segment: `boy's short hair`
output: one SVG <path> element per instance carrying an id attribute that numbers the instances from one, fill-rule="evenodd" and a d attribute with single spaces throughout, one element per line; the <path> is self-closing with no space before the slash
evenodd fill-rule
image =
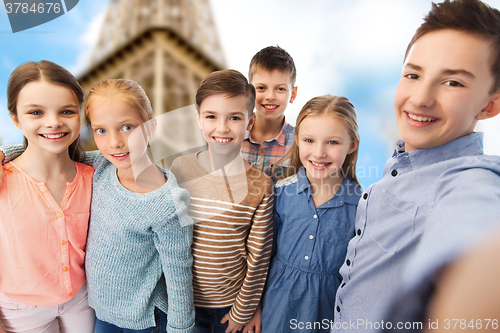
<path id="1" fill-rule="evenodd" d="M 285 73 L 289 73 L 290 77 L 291 86 L 294 87 L 296 79 L 296 68 L 293 59 L 287 51 L 282 48 L 278 46 L 270 46 L 261 50 L 254 55 L 250 63 L 249 70 L 249 81 L 251 82 L 254 74 L 259 68 L 271 72 L 277 70 Z"/>
<path id="2" fill-rule="evenodd" d="M 199 112 L 202 101 L 212 95 L 219 94 L 223 94 L 230 98 L 242 95 L 246 96 L 246 102 L 249 118 L 252 115 L 255 103 L 255 96 L 256 98 L 255 88 L 251 85 L 243 74 L 235 70 L 222 70 L 213 72 L 203 79 L 196 93 L 196 107 Z"/>
<path id="3" fill-rule="evenodd" d="M 405 55 L 405 60 L 414 43 L 421 37 L 427 33 L 439 30 L 448 29 L 461 31 L 472 34 L 491 42 L 492 49 L 490 69 L 495 82 L 489 94 L 492 94 L 500 90 L 500 11 L 487 5 L 478 0 L 456 0 L 454 1 L 446 0 L 440 4 L 433 3 L 431 10 L 424 19 L 424 23 L 418 28 L 407 48 Z"/>

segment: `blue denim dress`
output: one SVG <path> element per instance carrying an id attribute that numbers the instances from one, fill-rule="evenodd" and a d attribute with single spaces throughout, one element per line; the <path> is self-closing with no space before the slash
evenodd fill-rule
<path id="1" fill-rule="evenodd" d="M 296 175 L 277 182 L 275 189 L 274 236 L 273 255 L 262 303 L 262 333 L 297 332 L 329 332 L 334 315 L 335 295 L 341 281 L 339 270 L 344 261 L 349 240 L 355 235 L 354 224 L 357 205 L 362 191 L 353 180 L 346 176 L 333 198 L 316 208 L 312 198 L 312 190 L 303 167 Z"/>

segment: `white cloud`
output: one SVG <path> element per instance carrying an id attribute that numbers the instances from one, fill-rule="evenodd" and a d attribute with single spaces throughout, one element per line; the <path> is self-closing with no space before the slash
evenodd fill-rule
<path id="1" fill-rule="evenodd" d="M 104 6 L 102 6 L 100 11 L 97 11 L 99 14 L 94 17 L 87 25 L 84 30 L 84 32 L 79 38 L 81 52 L 79 54 L 75 64 L 68 69 L 77 76 L 81 74 L 87 69 L 90 64 L 91 59 L 99 38 L 104 21 L 105 17 L 106 11 Z"/>
<path id="2" fill-rule="evenodd" d="M 479 121 L 477 126 L 475 130 L 480 132 L 484 132 L 484 153 L 492 155 L 500 155 L 500 115 L 488 120 Z"/>

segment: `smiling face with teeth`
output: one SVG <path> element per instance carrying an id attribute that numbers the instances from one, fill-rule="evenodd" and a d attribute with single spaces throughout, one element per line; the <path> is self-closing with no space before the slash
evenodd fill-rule
<path id="1" fill-rule="evenodd" d="M 12 115 L 12 120 L 17 127 L 22 130 L 28 142 L 28 149 L 42 151 L 54 154 L 68 154 L 68 148 L 78 137 L 80 129 L 79 104 L 72 92 L 68 88 L 41 80 L 28 83 L 23 87 L 19 93 L 17 103 L 17 115 Z"/>
<path id="2" fill-rule="evenodd" d="M 418 39 L 412 46 L 404 63 L 402 74 L 395 96 L 394 104 L 397 123 L 402 138 L 405 142 L 406 151 L 440 146 L 458 138 L 472 133 L 478 120 L 490 118 L 498 113 L 500 104 L 499 93 L 490 94 L 494 80 L 490 68 L 492 52 L 491 44 L 486 40 L 471 34 L 454 30 L 446 29 L 427 33 Z"/>
<path id="3" fill-rule="evenodd" d="M 258 67 L 253 75 L 251 84 L 256 88 L 256 96 L 255 107 L 257 114 L 258 122 L 262 120 L 269 121 L 275 121 L 281 123 L 284 117 L 284 113 L 288 104 L 293 102 L 296 97 L 297 91 L 297 87 L 293 87 L 291 83 L 290 73 L 277 70 L 269 71 L 259 68 Z"/>
<path id="4" fill-rule="evenodd" d="M 118 170 L 118 175 L 121 176 L 128 172 L 132 172 L 131 165 L 141 158 L 146 158 L 145 152 L 147 147 L 147 138 L 142 134 L 141 125 L 145 122 L 137 110 L 130 105 L 118 99 L 108 99 L 99 103 L 95 103 L 88 113 L 94 135 L 94 140 L 99 150 L 105 158 L 111 162 Z"/>
<path id="5" fill-rule="evenodd" d="M 228 97 L 223 94 L 215 94 L 209 96 L 203 100 L 197 113 L 199 125 L 203 131 L 203 135 L 206 141 L 215 152 L 224 155 L 230 154 L 234 151 L 239 152 L 247 130 L 251 128 L 253 121 L 247 108 L 246 99 L 246 95 L 241 95 L 233 97 Z"/>
<path id="6" fill-rule="evenodd" d="M 299 151 L 299 157 L 302 164 L 305 168 L 308 179 L 311 184 L 329 184 L 331 188 L 336 185 L 341 183 L 343 179 L 341 170 L 347 155 L 355 151 L 358 147 L 358 143 L 351 140 L 347 127 L 344 121 L 338 117 L 329 115 L 308 115 L 300 122 L 298 137 L 296 137 L 296 141 Z"/>

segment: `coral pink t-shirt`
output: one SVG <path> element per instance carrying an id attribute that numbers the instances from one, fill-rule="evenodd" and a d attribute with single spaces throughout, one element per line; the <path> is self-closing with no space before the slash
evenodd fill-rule
<path id="1" fill-rule="evenodd" d="M 60 304 L 74 297 L 85 281 L 84 260 L 90 209 L 93 168 L 89 166 L 75 162 L 77 172 L 74 179 L 66 184 L 66 188 L 60 205 L 55 201 L 44 182 L 37 182 L 11 162 L 3 166 L 4 177 L 0 190 L 0 292 L 13 301 L 30 305 L 51 305 Z"/>

